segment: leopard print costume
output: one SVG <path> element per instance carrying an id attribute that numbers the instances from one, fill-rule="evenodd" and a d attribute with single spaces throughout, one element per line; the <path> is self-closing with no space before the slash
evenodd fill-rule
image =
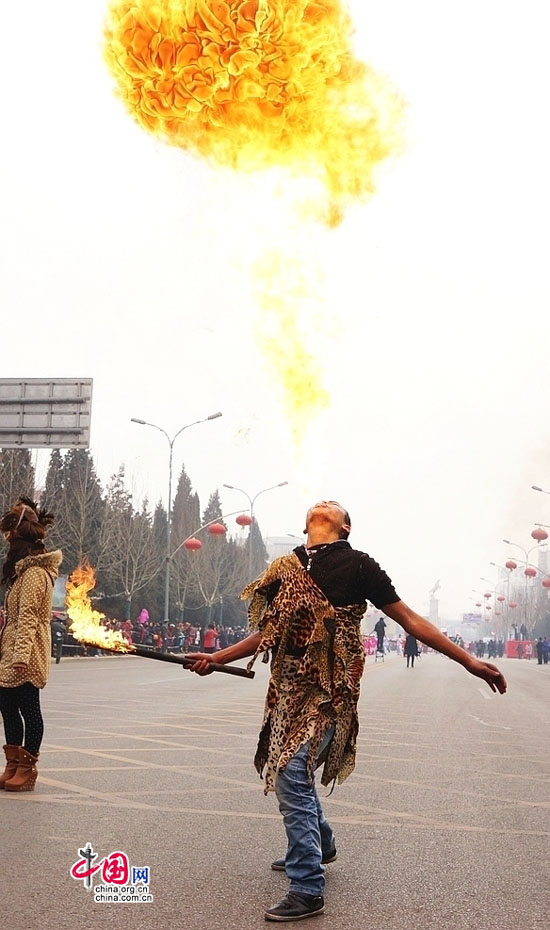
<path id="1" fill-rule="evenodd" d="M 240 597 L 252 598 L 248 611 L 250 629 L 262 632 L 260 644 L 248 665 L 249 670 L 260 653 L 268 662 L 268 651 L 272 650 L 271 674 L 267 694 L 263 721 L 254 762 L 260 777 L 265 772 L 265 793 L 274 790 L 276 775 L 284 770 L 289 761 L 301 746 L 310 741 L 307 764 L 308 777 L 313 781 L 319 747 L 327 731 L 334 726 L 334 733 L 320 760 L 324 765 L 321 780 L 323 785 L 344 781 L 354 769 L 358 728 L 357 706 L 365 657 L 360 635 L 360 621 L 366 608 L 366 603 L 334 608 L 304 568 L 293 552 L 275 560 L 263 575 L 245 588 Z M 286 654 L 288 645 L 296 640 L 292 633 L 299 628 L 306 653 L 300 658 Z M 268 589 L 274 582 L 281 583 L 270 605 L 267 597 Z"/>

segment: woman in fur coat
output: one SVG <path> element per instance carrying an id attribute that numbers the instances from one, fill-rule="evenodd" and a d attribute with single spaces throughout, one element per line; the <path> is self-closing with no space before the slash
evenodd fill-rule
<path id="1" fill-rule="evenodd" d="M 40 689 L 46 685 L 50 669 L 52 592 L 62 558 L 61 551 L 46 551 L 43 539 L 54 518 L 30 499 L 23 497 L 0 520 L 0 529 L 9 543 L 9 550 L 3 567 L 2 584 L 6 586 L 4 622 L 0 635 L 0 711 L 4 722 L 6 766 L 0 778 L 0 788 L 9 791 L 32 791 L 38 774 L 36 766 L 44 729 L 40 703 Z"/>

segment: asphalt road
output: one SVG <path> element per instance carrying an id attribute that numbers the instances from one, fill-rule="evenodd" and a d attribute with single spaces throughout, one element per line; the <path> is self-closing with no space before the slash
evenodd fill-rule
<path id="1" fill-rule="evenodd" d="M 267 679 L 267 666 L 258 663 L 254 682 L 215 674 L 203 680 L 174 666 L 131 657 L 65 659 L 53 669 L 43 696 L 46 729 L 35 792 L 17 795 L 0 792 L 0 896 L 4 926 L 10 930 L 166 930 L 249 930 L 266 926 L 262 912 L 285 895 L 286 875 L 270 871 L 269 861 L 285 852 L 284 834 L 274 795 L 265 797 L 252 763 Z M 308 920 L 304 926 L 338 930 L 548 930 L 550 926 L 550 753 L 550 667 L 517 660 L 500 661 L 509 682 L 509 694 L 500 697 L 446 658 L 425 656 L 413 670 L 394 657 L 376 665 L 369 658 L 362 691 L 358 764 L 355 773 L 323 803 L 337 834 L 339 858 L 327 868 L 326 914 Z M 125 853 L 131 866 L 148 867 L 152 903 L 94 903 L 93 894 L 69 874 L 87 841 L 101 859 L 116 851 Z"/>

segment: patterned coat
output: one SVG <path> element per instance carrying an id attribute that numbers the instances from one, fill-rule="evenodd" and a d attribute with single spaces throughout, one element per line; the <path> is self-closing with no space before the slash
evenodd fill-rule
<path id="1" fill-rule="evenodd" d="M 5 608 L 5 622 L 0 637 L 0 687 L 13 688 L 28 682 L 39 688 L 44 688 L 49 675 L 51 651 L 51 615 L 53 586 L 57 577 L 62 558 L 61 550 L 25 557 L 16 564 L 16 579 L 7 592 Z M 27 663 L 27 670 L 15 671 L 13 665 L 18 663 Z"/>
<path id="2" fill-rule="evenodd" d="M 260 578 L 250 584 L 241 594 L 242 598 L 252 598 L 248 611 L 250 627 L 261 632 L 261 640 L 254 656 L 247 666 L 250 670 L 257 656 L 275 648 L 262 725 L 254 763 L 261 776 L 265 770 L 265 793 L 274 790 L 277 774 L 285 769 L 289 761 L 302 745 L 309 743 L 307 773 L 312 782 L 319 747 L 327 731 L 334 726 L 334 732 L 321 760 L 324 764 L 320 783 L 326 786 L 337 780 L 339 784 L 352 773 L 355 764 L 356 742 L 359 725 L 357 709 L 365 655 L 360 634 L 360 620 L 366 609 L 365 603 L 334 608 L 306 571 L 295 554 L 277 558 Z M 287 645 L 298 630 L 303 636 L 304 657 L 296 658 L 286 654 Z M 281 583 L 270 605 L 266 595 L 274 581 Z"/>

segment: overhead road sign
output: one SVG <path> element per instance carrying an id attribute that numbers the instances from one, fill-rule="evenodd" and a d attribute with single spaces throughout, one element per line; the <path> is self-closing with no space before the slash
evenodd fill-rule
<path id="1" fill-rule="evenodd" d="M 93 379 L 89 378 L 31 378 L 27 379 L 0 379 L 0 447 L 5 449 L 22 448 L 88 448 L 90 440 L 91 408 Z"/>

